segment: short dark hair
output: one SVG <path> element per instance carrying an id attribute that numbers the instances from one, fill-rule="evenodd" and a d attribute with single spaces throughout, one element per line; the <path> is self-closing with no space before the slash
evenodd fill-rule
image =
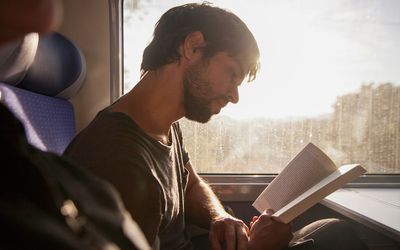
<path id="1" fill-rule="evenodd" d="M 201 31 L 207 44 L 202 50 L 206 58 L 210 58 L 218 52 L 226 52 L 231 56 L 236 59 L 241 66 L 243 71 L 248 77 L 248 81 L 254 80 L 259 67 L 259 51 L 257 43 L 254 37 L 248 28 L 242 20 L 234 14 L 226 10 L 213 6 L 208 3 L 196 4 L 198 3 L 191 3 L 172 8 L 162 15 L 157 23 L 154 31 L 153 38 L 149 45 L 144 50 L 141 67 L 142 73 L 149 70 L 154 70 L 163 65 L 171 63 L 180 60 L 180 55 L 178 49 L 190 32 Z"/>

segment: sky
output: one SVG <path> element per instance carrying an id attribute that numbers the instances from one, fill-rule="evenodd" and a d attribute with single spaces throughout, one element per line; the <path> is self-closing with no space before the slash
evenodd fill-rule
<path id="1" fill-rule="evenodd" d="M 261 52 L 261 69 L 255 82 L 242 84 L 239 90 L 240 100 L 236 105 L 229 105 L 220 113 L 237 119 L 263 118 L 315 117 L 331 113 L 337 96 L 357 91 L 362 84 L 374 83 L 378 84 L 390 82 L 400 86 L 400 0 L 339 0 L 331 1 L 309 0 L 281 0 L 277 1 L 267 0 L 216 0 L 211 2 L 217 6 L 228 9 L 240 17 L 254 34 Z M 163 13 L 170 8 L 188 2 L 175 0 L 138 0 L 138 9 L 132 10 L 126 8 L 124 26 L 125 80 L 127 88 L 131 88 L 138 80 L 141 59 L 143 50 L 149 42 L 156 22 Z"/>

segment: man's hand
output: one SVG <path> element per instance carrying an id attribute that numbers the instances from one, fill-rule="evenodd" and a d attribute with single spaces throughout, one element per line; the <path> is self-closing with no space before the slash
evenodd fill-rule
<path id="1" fill-rule="evenodd" d="M 248 246 L 250 250 L 267 249 L 275 250 L 276 249 L 282 249 L 288 246 L 288 244 L 293 237 L 290 224 L 284 224 L 274 220 L 271 216 L 272 213 L 265 212 L 258 217 L 254 217 L 251 223 L 250 236 Z"/>
<path id="2" fill-rule="evenodd" d="M 225 217 L 221 217 L 216 219 L 211 222 L 209 234 L 209 239 L 213 250 L 223 250 L 222 246 L 225 245 L 227 250 L 243 250 L 247 249 L 249 229 L 242 220 L 237 219 L 231 216 L 227 216 Z"/>

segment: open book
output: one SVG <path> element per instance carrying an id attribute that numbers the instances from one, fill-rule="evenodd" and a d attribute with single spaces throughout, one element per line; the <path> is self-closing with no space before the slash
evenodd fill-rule
<path id="1" fill-rule="evenodd" d="M 297 154 L 281 172 L 267 187 L 259 196 L 252 205 L 261 213 L 267 209 L 271 209 L 276 212 L 271 216 L 284 223 L 288 223 L 328 195 L 366 172 L 366 170 L 358 164 L 344 165 L 338 168 L 326 154 L 313 144 L 309 143 L 301 152 Z"/>

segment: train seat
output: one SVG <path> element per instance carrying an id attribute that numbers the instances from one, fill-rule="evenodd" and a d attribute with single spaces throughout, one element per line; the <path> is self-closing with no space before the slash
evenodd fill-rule
<path id="1" fill-rule="evenodd" d="M 85 59 L 79 48 L 61 34 L 54 33 L 47 36 L 39 37 L 31 34 L 17 42 L 15 46 L 6 46 L 6 51 L 0 51 L 0 101 L 5 105 L 20 119 L 24 126 L 30 143 L 42 150 L 61 154 L 75 134 L 75 122 L 73 105 L 67 100 L 77 92 L 83 83 L 86 71 Z"/>

